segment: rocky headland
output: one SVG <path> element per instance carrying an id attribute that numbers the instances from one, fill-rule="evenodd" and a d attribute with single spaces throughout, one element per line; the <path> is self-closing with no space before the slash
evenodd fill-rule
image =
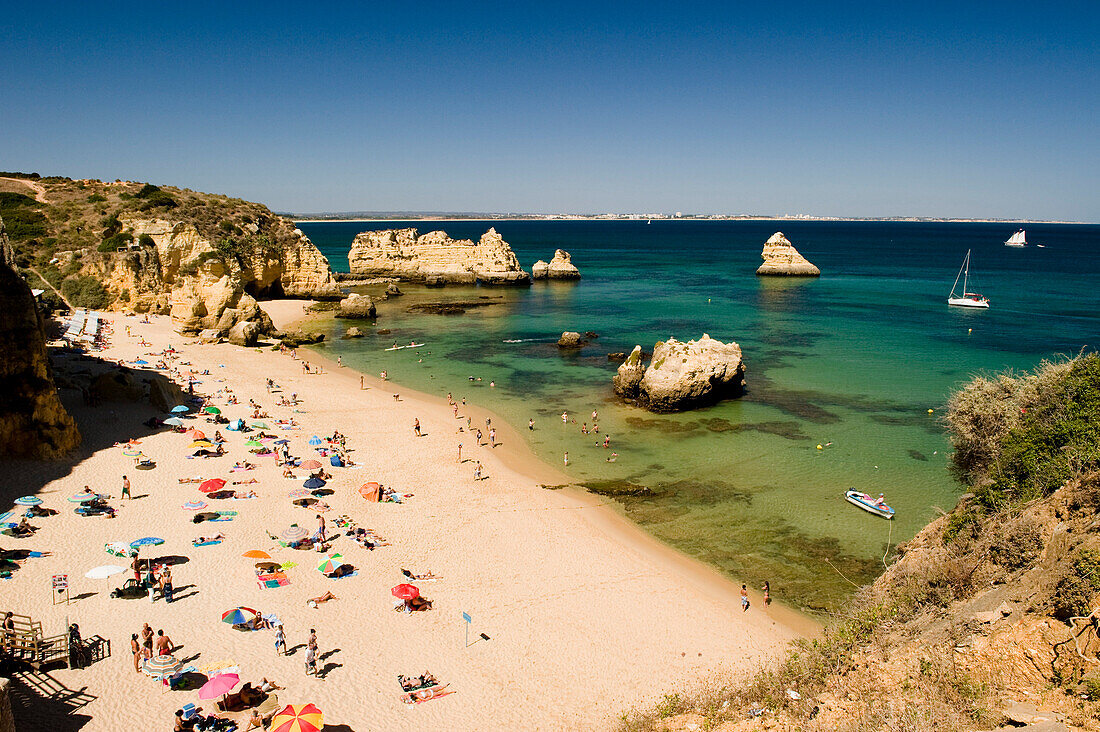
<path id="1" fill-rule="evenodd" d="M 406 281 L 419 282 L 432 286 L 448 284 L 530 285 L 531 277 L 521 267 L 511 248 L 494 228 L 490 228 L 476 243 L 469 239 L 454 240 L 441 230 L 421 234 L 414 228 L 362 232 L 355 237 L 349 255 L 351 274 L 358 276 L 391 276 Z"/>
<path id="2" fill-rule="evenodd" d="M 555 280 L 579 280 L 581 276 L 577 267 L 572 263 L 570 254 L 558 248 L 549 264 L 543 260 L 537 261 L 532 268 L 532 278 L 536 280 L 544 279 Z"/>
<path id="3" fill-rule="evenodd" d="M 70 451 L 80 443 L 81 436 L 73 420 L 60 402 L 45 346 L 44 323 L 28 285 L 13 268 L 13 255 L 0 218 L 0 354 L 4 354 L 0 361 L 0 454 L 38 458 L 56 458 Z"/>
<path id="4" fill-rule="evenodd" d="M 762 251 L 764 262 L 756 271 L 756 275 L 769 276 L 792 276 L 815 277 L 820 276 L 820 270 L 800 254 L 782 232 L 775 232 L 766 242 Z"/>
<path id="5" fill-rule="evenodd" d="M 698 341 L 681 342 L 674 339 L 656 343 L 649 366 L 644 365 L 642 347 L 636 346 L 617 371 L 613 381 L 615 391 L 620 397 L 629 400 L 650 411 L 659 413 L 676 412 L 709 405 L 726 398 L 737 397 L 744 393 L 745 367 L 740 346 L 735 342 L 723 343 L 704 334 Z"/>

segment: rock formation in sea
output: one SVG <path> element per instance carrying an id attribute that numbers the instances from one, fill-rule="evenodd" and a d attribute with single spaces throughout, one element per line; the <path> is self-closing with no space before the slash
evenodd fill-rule
<path id="1" fill-rule="evenodd" d="M 415 228 L 362 232 L 355 237 L 349 255 L 350 271 L 356 275 L 386 275 L 431 286 L 450 284 L 528 285 L 531 278 L 521 267 L 510 247 L 492 227 L 476 243 L 471 240 L 453 240 L 444 231 L 433 231 L 420 235 Z"/>
<path id="2" fill-rule="evenodd" d="M 723 343 L 704 333 L 701 339 L 684 343 L 673 339 L 655 344 L 650 364 L 645 366 L 641 346 L 636 346 L 617 371 L 613 379 L 614 389 L 619 396 L 632 401 L 650 411 L 660 413 L 682 411 L 711 404 L 723 399 L 737 397 L 744 393 L 745 367 L 740 346 L 735 342 Z"/>
<path id="3" fill-rule="evenodd" d="M 573 332 L 567 331 L 562 333 L 557 343 L 559 348 L 567 349 L 580 348 L 587 345 L 587 342 L 579 332 Z"/>
<path id="4" fill-rule="evenodd" d="M 820 275 L 820 270 L 800 254 L 782 232 L 775 232 L 766 242 L 762 251 L 764 262 L 756 271 L 756 275 L 775 276 L 800 276 L 815 277 Z"/>
<path id="5" fill-rule="evenodd" d="M 576 266 L 572 264 L 570 254 L 563 250 L 557 249 L 552 260 L 548 263 L 543 260 L 537 261 L 532 268 L 532 275 L 533 279 L 575 280 L 581 277 L 580 273 Z"/>
<path id="6" fill-rule="evenodd" d="M 39 458 L 56 458 L 70 451 L 80 443 L 81 436 L 72 418 L 60 402 L 46 350 L 43 322 L 29 286 L 12 267 L 13 257 L 3 225 L 0 219 L 0 355 L 0 454 Z"/>
<path id="7" fill-rule="evenodd" d="M 354 293 L 343 299 L 339 302 L 339 306 L 335 314 L 335 318 L 366 319 L 372 319 L 376 317 L 376 307 L 372 299 L 369 296 Z"/>

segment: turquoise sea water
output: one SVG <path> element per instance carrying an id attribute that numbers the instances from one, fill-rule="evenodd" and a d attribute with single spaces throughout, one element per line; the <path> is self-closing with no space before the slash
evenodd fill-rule
<path id="1" fill-rule="evenodd" d="M 330 339 L 324 348 L 348 365 L 428 393 L 466 398 L 510 421 L 545 461 L 559 466 L 568 450 L 570 475 L 606 490 L 649 488 L 647 495 L 620 498 L 626 513 L 659 538 L 746 581 L 770 580 L 776 596 L 809 608 L 832 607 L 852 586 L 874 575 L 887 545 L 909 538 L 941 509 L 950 509 L 960 493 L 947 468 L 948 445 L 938 420 L 949 392 L 977 371 L 1032 367 L 1040 360 L 1100 344 L 1100 225 L 1037 225 L 1028 227 L 1028 240 L 1046 247 L 1004 248 L 1015 225 L 853 222 L 526 221 L 494 223 L 526 268 L 564 247 L 584 274 L 580 283 L 539 283 L 528 289 L 449 287 L 440 291 L 402 284 L 408 295 L 380 304 L 377 327 L 394 331 L 357 340 Z M 704 333 L 741 344 L 748 370 L 745 398 L 678 415 L 654 415 L 617 402 L 610 387 L 615 368 L 606 355 L 673 336 L 684 341 Z M 338 270 L 346 270 L 349 244 L 358 231 L 410 226 L 476 240 L 489 222 L 300 224 Z M 824 273 L 818 280 L 756 278 L 763 241 L 779 229 Z M 993 305 L 985 313 L 948 307 L 945 301 L 967 249 L 973 249 L 971 272 Z M 841 495 L 849 487 L 886 495 L 898 518 L 888 523 L 846 504 Z M 412 303 L 497 297 L 493 305 L 452 317 L 407 312 Z M 561 354 L 553 343 L 563 330 L 596 331 L 600 336 L 579 353 Z M 599 413 L 600 435 L 580 433 L 595 408 Z M 422 349 L 385 352 L 387 345 L 427 341 Z M 333 336 L 350 325 L 337 320 Z M 562 425 L 562 410 L 577 421 Z"/>

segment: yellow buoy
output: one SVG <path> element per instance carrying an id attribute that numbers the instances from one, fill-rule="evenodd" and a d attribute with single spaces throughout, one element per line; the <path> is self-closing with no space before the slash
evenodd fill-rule
<path id="1" fill-rule="evenodd" d="M 820 444 L 819 443 L 816 447 L 817 450 L 822 450 L 823 448 L 824 447 Z"/>
<path id="2" fill-rule="evenodd" d="M 935 411 L 931 408 L 927 410 L 928 414 L 931 414 Z"/>
<path id="3" fill-rule="evenodd" d="M 972 328 L 969 328 L 968 330 L 968 334 L 971 334 L 972 332 Z"/>

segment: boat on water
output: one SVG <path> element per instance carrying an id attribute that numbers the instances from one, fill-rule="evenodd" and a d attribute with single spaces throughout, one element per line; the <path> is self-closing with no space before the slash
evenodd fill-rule
<path id="1" fill-rule="evenodd" d="M 1020 229 L 1012 235 L 1009 239 L 1004 242 L 1005 246 L 1016 247 L 1026 247 L 1026 233 L 1024 229 Z"/>
<path id="2" fill-rule="evenodd" d="M 384 349 L 386 351 L 393 351 L 424 346 L 427 343 L 411 343 L 407 345 L 402 345 L 394 346 Z"/>
<path id="3" fill-rule="evenodd" d="M 885 503 L 883 494 L 880 493 L 877 499 L 865 493 L 852 489 L 845 492 L 845 499 L 850 503 L 868 512 L 886 519 L 893 519 L 895 514 L 894 509 Z"/>
<path id="4" fill-rule="evenodd" d="M 990 308 L 989 299 L 980 294 L 968 291 L 969 269 L 971 250 L 968 251 L 947 301 L 949 306 L 955 306 L 977 308 Z M 956 293 L 960 278 L 963 284 L 961 295 Z"/>

